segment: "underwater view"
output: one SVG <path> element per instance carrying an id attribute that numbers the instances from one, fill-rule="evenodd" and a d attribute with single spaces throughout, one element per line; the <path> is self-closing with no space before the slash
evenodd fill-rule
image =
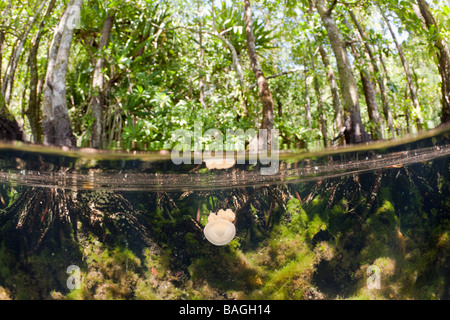
<path id="1" fill-rule="evenodd" d="M 60 149 L 13 143 L 0 145 L 0 299 L 88 299 L 231 300 L 432 299 L 450 299 L 450 132 L 447 128 L 412 137 L 360 146 L 328 148 L 320 152 L 280 152 L 277 174 L 260 175 L 261 164 L 233 163 L 223 167 L 210 165 L 206 160 L 200 164 L 173 164 L 170 154 L 159 152 L 104 152 L 85 149 L 65 151 Z"/>

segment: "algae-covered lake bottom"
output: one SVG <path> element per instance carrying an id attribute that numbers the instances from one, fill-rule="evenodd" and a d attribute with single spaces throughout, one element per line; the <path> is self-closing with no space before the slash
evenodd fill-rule
<path id="1" fill-rule="evenodd" d="M 57 150 L 34 146 L 5 144 L 0 146 L 0 299 L 215 299 L 284 300 L 317 299 L 450 299 L 450 132 L 446 129 L 403 140 L 343 149 L 331 149 L 316 153 L 286 152 L 280 154 L 279 171 L 272 176 L 259 174 L 261 165 L 237 164 L 227 169 L 208 169 L 205 164 L 175 165 L 167 153 L 118 153 Z M 205 238 L 203 231 L 210 213 L 222 210 L 233 210 L 236 233 L 231 243 L 217 247 Z"/>

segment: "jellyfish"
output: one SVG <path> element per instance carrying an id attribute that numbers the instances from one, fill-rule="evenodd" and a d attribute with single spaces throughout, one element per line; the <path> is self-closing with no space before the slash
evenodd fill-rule
<path id="1" fill-rule="evenodd" d="M 204 234 L 207 240 L 213 244 L 217 246 L 222 246 L 227 244 L 235 237 L 236 231 L 234 224 L 232 223 L 235 219 L 235 215 L 231 209 L 224 210 L 220 209 L 217 214 L 211 212 L 208 218 L 208 222 L 204 229 Z"/>
<path id="2" fill-rule="evenodd" d="M 209 170 L 214 169 L 228 169 L 234 166 L 236 162 L 234 159 L 227 159 L 229 158 L 222 159 L 218 159 L 212 158 L 210 159 L 204 159 L 203 161 L 205 162 L 206 166 Z"/>

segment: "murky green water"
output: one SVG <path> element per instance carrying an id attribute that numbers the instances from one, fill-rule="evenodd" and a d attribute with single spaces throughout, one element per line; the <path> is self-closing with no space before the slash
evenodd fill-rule
<path id="1" fill-rule="evenodd" d="M 332 149 L 317 153 L 280 153 L 278 172 L 273 175 L 261 175 L 261 165 L 237 164 L 228 169 L 208 169 L 205 164 L 174 165 L 170 153 L 125 153 L 93 152 L 89 150 L 67 151 L 24 145 L 0 145 L 0 298 L 9 299 L 408 299 L 450 299 L 450 168 L 450 131 L 441 130 L 404 140 L 343 149 Z M 209 220 L 220 219 L 225 229 L 216 229 L 217 237 L 232 237 L 219 246 L 210 242 L 204 231 Z M 233 217 L 221 219 L 216 215 L 220 210 L 233 213 Z"/>

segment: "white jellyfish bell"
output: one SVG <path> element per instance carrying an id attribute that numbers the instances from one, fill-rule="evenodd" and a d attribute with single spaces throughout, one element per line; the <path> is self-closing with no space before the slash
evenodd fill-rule
<path id="1" fill-rule="evenodd" d="M 211 212 L 208 218 L 208 222 L 204 229 L 204 234 L 207 240 L 213 244 L 217 246 L 222 246 L 227 244 L 235 237 L 236 231 L 235 227 L 233 223 L 235 215 L 230 208 L 225 211 L 221 209 L 217 214 Z"/>
<path id="2" fill-rule="evenodd" d="M 223 158 L 221 159 L 212 158 L 210 159 L 204 159 L 203 161 L 205 162 L 207 169 L 211 170 L 212 169 L 228 169 L 234 166 L 236 162 L 234 159 Z"/>

